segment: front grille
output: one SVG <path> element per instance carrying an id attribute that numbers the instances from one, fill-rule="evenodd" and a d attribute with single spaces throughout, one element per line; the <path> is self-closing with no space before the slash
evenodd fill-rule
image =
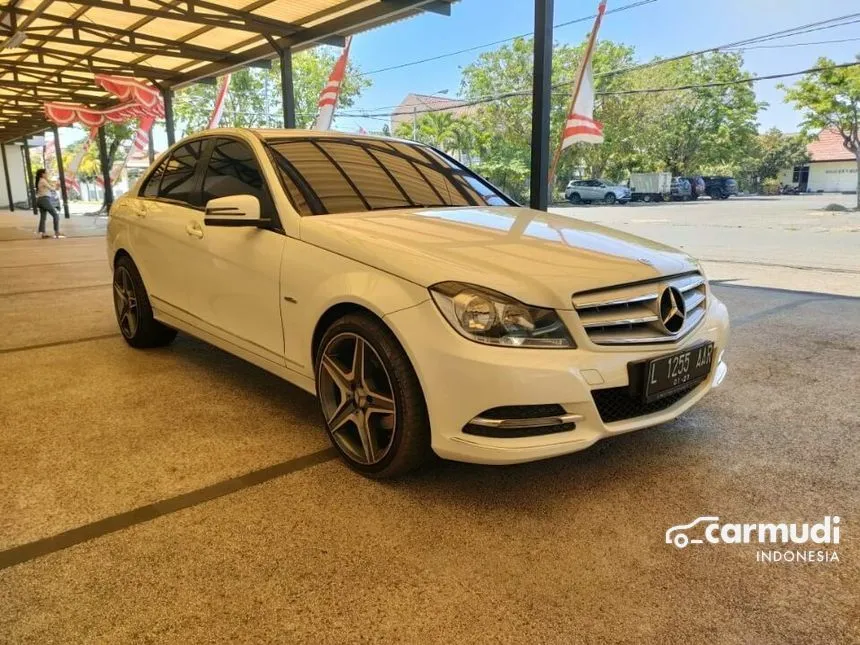
<path id="1" fill-rule="evenodd" d="M 707 290 L 705 278 L 698 271 L 648 281 L 577 293 L 572 298 L 572 303 L 591 341 L 600 345 L 660 343 L 673 342 L 683 337 L 704 319 L 706 308 Z M 671 315 L 672 298 L 678 304 L 683 303 L 683 316 Z"/>
<path id="2" fill-rule="evenodd" d="M 631 395 L 630 388 L 626 386 L 604 389 L 592 390 L 593 399 L 603 422 L 608 423 L 629 419 L 650 414 L 664 410 L 685 397 L 700 384 L 696 383 L 684 389 L 650 403 L 643 402 L 640 396 Z"/>

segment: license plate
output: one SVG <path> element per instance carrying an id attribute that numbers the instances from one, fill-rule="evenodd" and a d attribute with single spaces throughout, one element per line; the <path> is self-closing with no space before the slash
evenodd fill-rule
<path id="1" fill-rule="evenodd" d="M 645 386 L 643 390 L 643 395 L 646 402 L 650 402 L 667 396 L 676 391 L 704 380 L 710 372 L 712 362 L 714 345 L 710 342 L 682 351 L 652 360 L 646 364 L 645 375 Z"/>

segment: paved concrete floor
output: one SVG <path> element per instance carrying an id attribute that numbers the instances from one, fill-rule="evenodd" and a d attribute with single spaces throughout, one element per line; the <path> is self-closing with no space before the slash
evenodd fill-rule
<path id="1" fill-rule="evenodd" d="M 860 212 L 832 212 L 824 209 L 833 203 L 848 208 L 856 206 L 856 195 L 828 194 L 766 197 L 734 197 L 720 202 L 704 198 L 696 201 L 652 204 L 565 206 L 553 208 L 554 212 L 567 214 L 663 242 L 685 250 L 703 261 L 711 279 L 732 278 L 736 283 L 754 286 L 767 286 L 860 296 Z"/>
<path id="2" fill-rule="evenodd" d="M 328 449 L 313 398 L 246 363 L 185 336 L 166 349 L 142 352 L 129 349 L 115 332 L 102 238 L 0 242 L 0 629 L 1 643 L 208 642 L 597 642 L 845 643 L 860 641 L 860 551 L 858 547 L 860 391 L 860 299 L 723 284 L 713 285 L 734 316 L 727 384 L 674 423 L 607 441 L 577 455 L 505 469 L 443 462 L 399 483 L 368 482 L 345 469 Z M 728 522 L 816 521 L 828 514 L 843 518 L 838 564 L 758 563 L 754 545 L 695 545 L 681 551 L 663 543 L 666 528 L 713 514 Z"/>

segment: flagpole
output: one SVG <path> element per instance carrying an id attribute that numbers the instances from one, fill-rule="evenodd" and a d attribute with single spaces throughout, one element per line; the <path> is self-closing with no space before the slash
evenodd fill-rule
<path id="1" fill-rule="evenodd" d="M 569 115 L 573 110 L 580 91 L 581 86 L 585 71 L 585 63 L 590 59 L 596 38 L 605 10 L 606 0 L 601 0 L 592 30 L 591 31 L 587 45 L 579 66 L 569 107 L 564 118 L 565 125 Z M 562 143 L 564 139 L 564 125 L 563 125 L 560 139 L 554 153 L 550 168 L 548 179 L 549 189 L 551 194 L 558 164 L 562 150 Z"/>

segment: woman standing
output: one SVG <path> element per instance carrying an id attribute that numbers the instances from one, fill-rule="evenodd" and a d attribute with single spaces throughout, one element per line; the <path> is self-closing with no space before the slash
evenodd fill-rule
<path id="1" fill-rule="evenodd" d="M 39 232 L 43 239 L 49 237 L 45 231 L 46 213 L 51 212 L 53 219 L 54 238 L 64 238 L 65 236 L 60 234 L 59 229 L 59 224 L 60 216 L 50 199 L 51 183 L 47 178 L 45 168 L 38 169 L 35 176 L 36 204 L 40 213 Z"/>

